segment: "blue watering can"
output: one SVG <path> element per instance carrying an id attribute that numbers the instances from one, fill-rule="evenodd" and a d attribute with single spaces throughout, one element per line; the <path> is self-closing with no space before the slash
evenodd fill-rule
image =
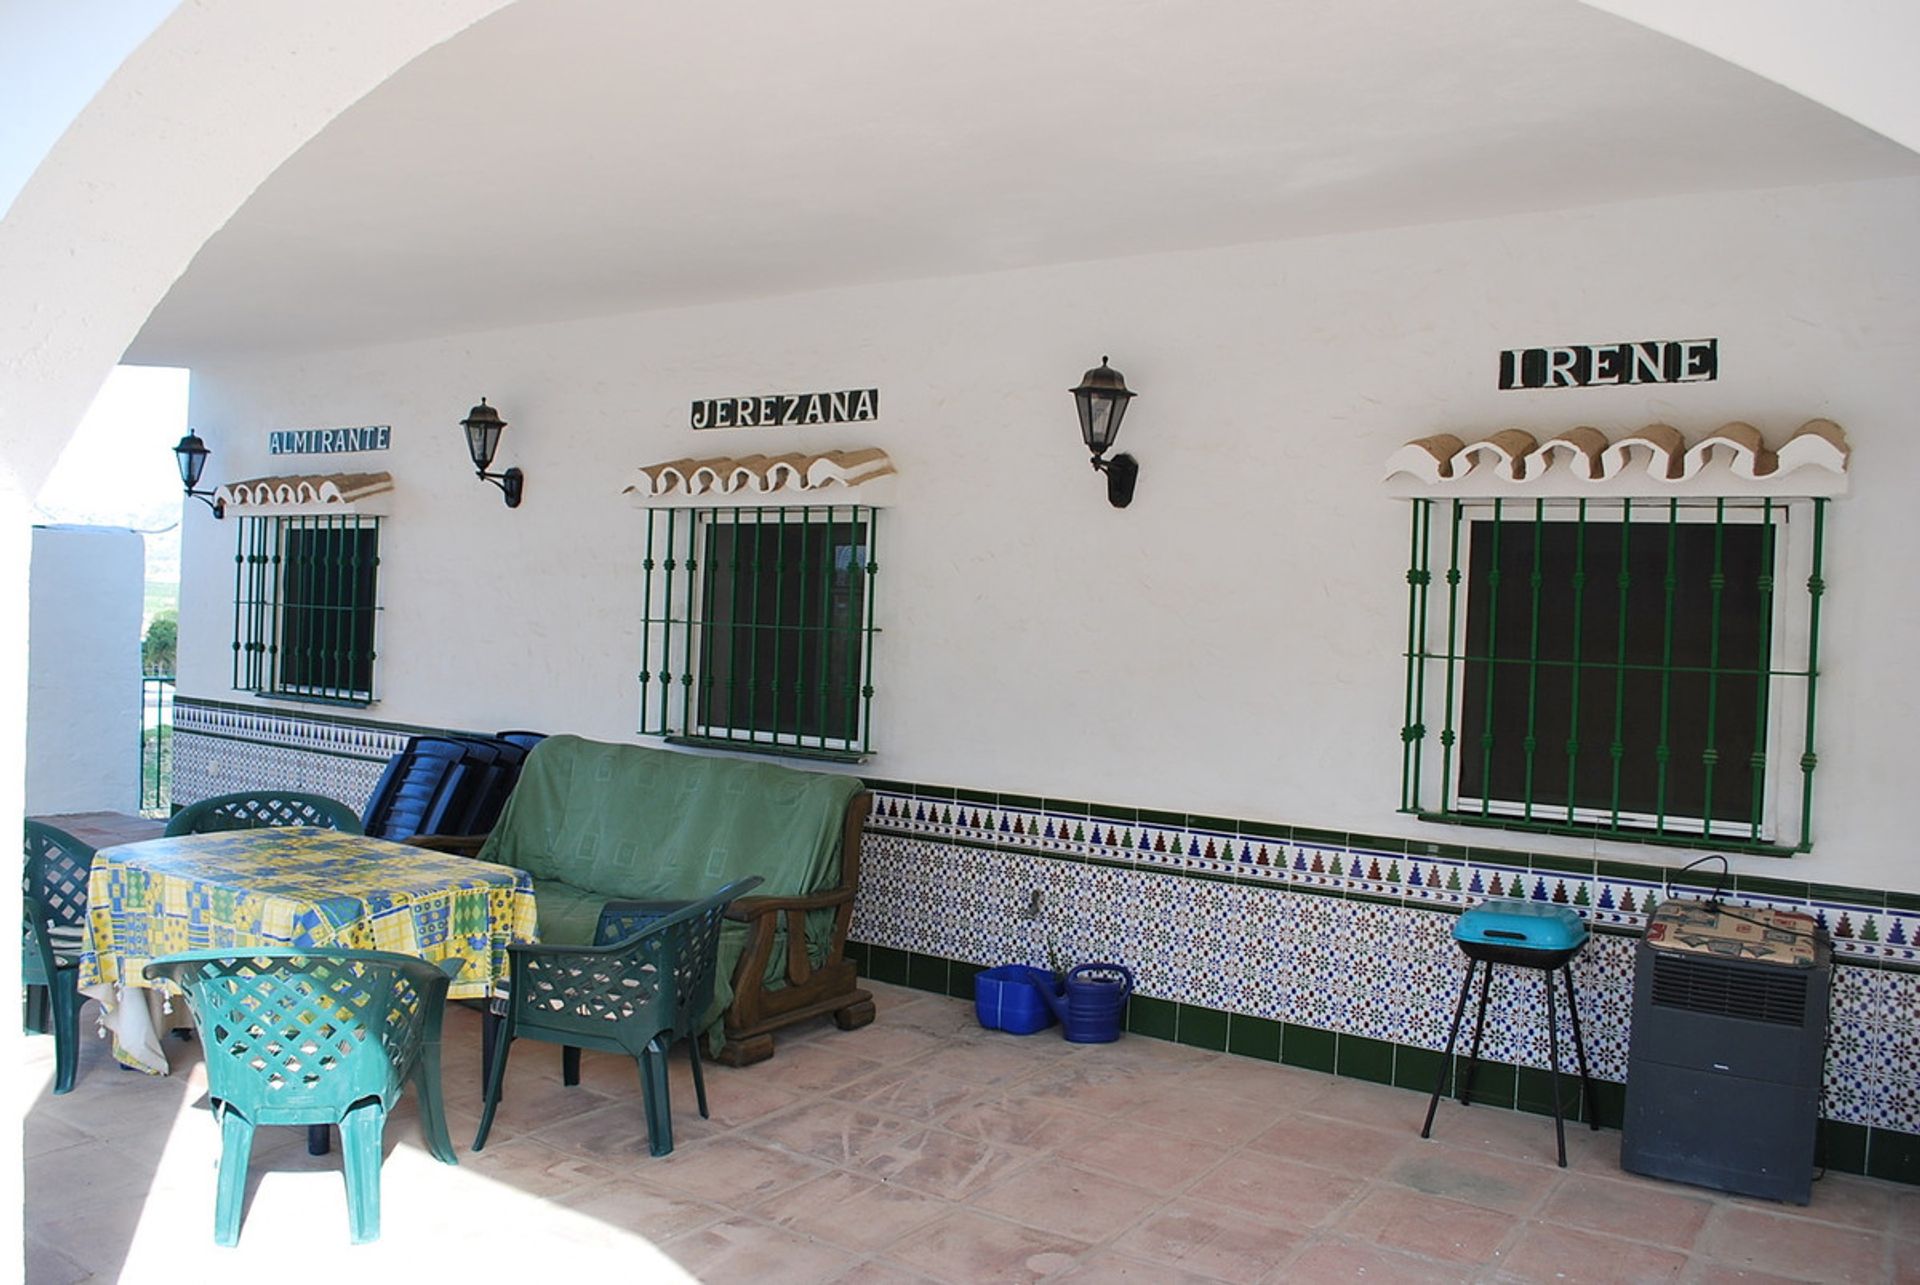
<path id="1" fill-rule="evenodd" d="M 1125 966 L 1111 963 L 1089 963 L 1076 966 L 1066 976 L 1063 995 L 1042 987 L 1040 992 L 1062 1023 L 1064 1037 L 1068 1042 L 1087 1043 L 1112 1042 L 1118 1038 L 1120 1018 L 1134 985 L 1133 975 Z"/>

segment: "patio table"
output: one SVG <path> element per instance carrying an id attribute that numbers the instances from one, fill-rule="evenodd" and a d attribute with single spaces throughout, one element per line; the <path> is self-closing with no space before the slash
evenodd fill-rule
<path id="1" fill-rule="evenodd" d="M 132 989 L 151 990 L 142 970 L 151 959 L 186 950 L 265 946 L 383 950 L 415 955 L 434 963 L 459 958 L 462 968 L 448 989 L 450 999 L 487 998 L 510 975 L 507 944 L 536 941 L 536 908 L 530 877 L 525 871 L 337 831 L 300 827 L 234 831 L 156 839 L 103 850 L 96 855 L 90 875 L 88 921 L 80 961 L 81 991 L 101 1002 L 120 1063 L 162 1075 L 168 1064 L 145 1004 L 121 1002 Z"/>

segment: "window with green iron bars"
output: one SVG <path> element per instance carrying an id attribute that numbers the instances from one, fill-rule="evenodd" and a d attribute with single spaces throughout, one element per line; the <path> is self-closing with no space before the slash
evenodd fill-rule
<path id="1" fill-rule="evenodd" d="M 251 517 L 239 519 L 236 541 L 236 562 L 233 687 L 262 694 L 315 701 L 366 704 L 374 699 L 376 595 L 379 558 L 379 518 L 359 514 L 304 517 Z"/>
<path id="2" fill-rule="evenodd" d="M 856 760 L 870 754 L 877 510 L 865 506 L 738 507 L 650 509 L 642 589 L 645 605 L 640 680 L 640 731 L 683 742 L 764 748 L 796 756 Z"/>
<path id="3" fill-rule="evenodd" d="M 1401 810 L 1435 821 L 1782 855 L 1811 848 L 1824 499 L 1414 500 L 1411 536 Z"/>

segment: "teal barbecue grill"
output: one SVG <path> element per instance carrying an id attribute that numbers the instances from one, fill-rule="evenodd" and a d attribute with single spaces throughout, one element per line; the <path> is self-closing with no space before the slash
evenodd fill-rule
<path id="1" fill-rule="evenodd" d="M 1429 1138 L 1477 969 L 1481 971 L 1478 1006 L 1468 1063 L 1459 1080 L 1459 1102 L 1467 1106 L 1484 1034 L 1492 969 L 1497 964 L 1540 970 L 1545 996 L 1553 1106 L 1559 1165 L 1566 1168 L 1566 1150 L 1559 1076 L 1559 1027 L 1554 972 L 1563 979 L 1583 1098 L 1593 1129 L 1598 1129 L 1570 965 L 1588 941 L 1587 924 L 1570 908 L 1549 903 L 1506 899 L 1486 902 L 1459 915 L 1451 935 L 1469 962 L 1451 1024 L 1446 1050 L 1421 1134 Z"/>

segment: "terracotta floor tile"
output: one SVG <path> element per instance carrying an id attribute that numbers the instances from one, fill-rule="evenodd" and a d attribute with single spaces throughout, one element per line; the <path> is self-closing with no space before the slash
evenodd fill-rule
<path id="1" fill-rule="evenodd" d="M 1885 1270 L 1885 1237 L 1786 1214 L 1735 1206 L 1716 1209 L 1695 1247 L 1700 1254 L 1726 1265 L 1761 1270 L 1821 1282 L 1864 1282 L 1881 1280 Z"/>
<path id="2" fill-rule="evenodd" d="M 827 1168 L 819 1162 L 740 1135 L 728 1135 L 678 1148 L 673 1153 L 629 1168 L 626 1175 L 656 1190 L 724 1204 L 737 1209 L 818 1175 Z"/>
<path id="3" fill-rule="evenodd" d="M 1232 1155 L 1186 1191 L 1187 1199 L 1290 1227 L 1311 1228 L 1329 1222 L 1367 1186 L 1362 1179 L 1322 1167 L 1304 1164 L 1281 1156 L 1247 1150 Z"/>
<path id="4" fill-rule="evenodd" d="M 1408 1150 L 1386 1174 L 1387 1181 L 1428 1194 L 1507 1213 L 1524 1214 L 1536 1209 L 1562 1179 L 1558 1172 L 1493 1154 L 1442 1147 L 1421 1147 Z"/>
<path id="5" fill-rule="evenodd" d="M 83 1267 L 59 1251 L 29 1236 L 24 1245 L 24 1280 L 35 1285 L 74 1285 L 94 1279 L 94 1274 L 90 1269 Z"/>
<path id="6" fill-rule="evenodd" d="M 1052 1150 L 1108 1128 L 1107 1122 L 1096 1116 L 1066 1108 L 1035 1096 L 1010 1090 L 987 1093 L 948 1112 L 938 1120 L 940 1128 L 1002 1146 Z"/>
<path id="7" fill-rule="evenodd" d="M 943 1199 L 965 1200 L 1031 1162 L 1030 1155 L 1009 1151 L 941 1130 L 929 1129 L 913 1132 L 883 1143 L 858 1163 L 861 1170 L 875 1177 L 902 1184 Z"/>
<path id="8" fill-rule="evenodd" d="M 1491 1152 L 1534 1163 L 1557 1166 L 1557 1150 L 1552 1117 L 1483 1105 L 1462 1107 L 1453 1099 L 1441 1100 L 1430 1140 L 1438 1144 Z M 1585 1125 L 1570 1121 L 1565 1126 L 1570 1171 L 1608 1175 L 1619 1173 L 1620 1134 L 1612 1130 L 1592 1131 Z"/>
<path id="9" fill-rule="evenodd" d="M 612 1168 L 571 1155 L 533 1137 L 523 1137 L 495 1145 L 490 1140 L 484 1151 L 460 1156 L 461 1165 L 522 1192 L 548 1199 L 558 1199 L 598 1185 L 616 1176 Z"/>
<path id="10" fill-rule="evenodd" d="M 1382 1130 L 1346 1121 L 1309 1115 L 1293 1115 L 1282 1119 L 1247 1143 L 1248 1149 L 1330 1168 L 1348 1174 L 1371 1178 L 1386 1172 L 1420 1140 L 1412 1133 Z"/>
<path id="11" fill-rule="evenodd" d="M 982 1032 L 979 1037 L 958 1042 L 922 1058 L 916 1065 L 927 1065 L 946 1075 L 983 1086 L 1014 1083 L 1053 1065 L 1054 1059 L 1039 1052 L 1044 1046 L 1031 1042 L 1045 1038 L 1040 1035 L 1025 1038 Z"/>
<path id="12" fill-rule="evenodd" d="M 1805 1285 L 1801 1279 L 1736 1267 L 1701 1259 L 1696 1256 L 1684 1278 L 1688 1285 Z"/>
<path id="13" fill-rule="evenodd" d="M 824 1239 L 862 1254 L 877 1251 L 952 1209 L 950 1203 L 901 1186 L 843 1170 L 832 1170 L 761 1202 L 751 1209 L 754 1216 L 797 1233 Z"/>
<path id="14" fill-rule="evenodd" d="M 890 1249 L 886 1257 L 951 1285 L 981 1285 L 984 1281 L 1004 1285 L 1021 1285 L 1061 1274 L 1075 1266 L 1081 1256 L 1091 1248 L 1087 1243 L 965 1209 L 952 1212 L 934 1223 L 909 1235 Z"/>
<path id="15" fill-rule="evenodd" d="M 933 1279 L 903 1265 L 878 1257 L 860 1261 L 845 1272 L 829 1278 L 829 1285 L 927 1285 Z"/>
<path id="16" fill-rule="evenodd" d="M 926 1061 L 916 1063 L 884 1067 L 841 1087 L 833 1095 L 837 1100 L 857 1103 L 918 1119 L 932 1119 L 978 1093 L 977 1084 L 947 1074 Z"/>
<path id="17" fill-rule="evenodd" d="M 1369 1192 L 1347 1210 L 1338 1227 L 1343 1234 L 1411 1254 L 1464 1265 L 1488 1265 L 1496 1263 L 1500 1249 L 1519 1223 L 1512 1216 L 1385 1185 Z"/>
<path id="18" fill-rule="evenodd" d="M 1523 1225 L 1519 1237 L 1502 1256 L 1499 1264 L 1502 1277 L 1522 1282 L 1552 1280 L 1558 1285 L 1626 1285 L 1679 1280 L 1689 1261 L 1684 1253 L 1550 1224 L 1530 1222 Z"/>
<path id="19" fill-rule="evenodd" d="M 832 1164 L 850 1164 L 861 1160 L 915 1129 L 913 1121 L 857 1104 L 834 1101 L 813 1100 L 782 1114 L 749 1125 L 746 1133 Z"/>
<path id="20" fill-rule="evenodd" d="M 1692 1248 L 1713 1207 L 1712 1202 L 1671 1185 L 1656 1186 L 1572 1174 L 1562 1180 L 1540 1212 L 1545 1219 L 1598 1232 L 1685 1250 Z"/>
<path id="21" fill-rule="evenodd" d="M 1200 1275 L 1163 1263 L 1144 1260 L 1109 1250 L 1100 1250 L 1085 1255 L 1057 1279 L 1062 1281 L 1081 1282 L 1091 1285 L 1097 1282 L 1137 1283 L 1141 1285 L 1217 1285 L 1218 1278 Z"/>
<path id="22" fill-rule="evenodd" d="M 1265 1280 L 1276 1283 L 1307 1282 L 1364 1281 L 1369 1285 L 1444 1285 L 1476 1279 L 1480 1269 L 1440 1264 L 1340 1237 L 1315 1237 L 1288 1262 L 1271 1272 Z"/>
<path id="23" fill-rule="evenodd" d="M 836 1092 L 842 1087 L 879 1068 L 882 1063 L 836 1047 L 832 1042 L 811 1042 L 780 1049 L 774 1060 L 744 1069 L 741 1073 L 769 1080 L 781 1088 L 805 1095 Z"/>
<path id="24" fill-rule="evenodd" d="M 1054 1146 L 1055 1154 L 1100 1172 L 1159 1193 L 1176 1192 L 1216 1165 L 1229 1151 L 1219 1141 L 1199 1139 L 1164 1130 L 1141 1127 L 1130 1121 L 1103 1122 Z"/>
<path id="25" fill-rule="evenodd" d="M 1302 1243 L 1305 1233 L 1273 1226 L 1199 1201 L 1182 1199 L 1156 1211 L 1113 1243 L 1118 1250 L 1229 1282 L 1256 1282 Z"/>
<path id="26" fill-rule="evenodd" d="M 653 1189 L 631 1178 L 622 1176 L 561 1198 L 560 1202 L 609 1226 L 629 1231 L 658 1242 L 731 1217 L 728 1207 Z"/>
<path id="27" fill-rule="evenodd" d="M 1109 1241 L 1128 1230 L 1161 1203 L 1161 1197 L 1136 1187 L 1057 1160 L 1041 1160 L 972 1199 L 972 1206 L 1047 1231 L 1094 1243 Z"/>
<path id="28" fill-rule="evenodd" d="M 1263 1103 L 1272 1103 L 1284 1109 L 1300 1109 L 1311 1103 L 1338 1081 L 1324 1074 L 1241 1056 L 1227 1056 L 1201 1067 L 1184 1077 L 1185 1084 L 1193 1089 Z"/>
<path id="29" fill-rule="evenodd" d="M 1314 1114 L 1416 1135 L 1424 1122 L 1430 1094 L 1406 1088 L 1360 1080 L 1334 1078 L 1303 1108 Z"/>
<path id="30" fill-rule="evenodd" d="M 939 1050 L 949 1042 L 947 1037 L 934 1032 L 881 1019 L 871 1025 L 852 1032 L 845 1032 L 843 1038 L 828 1045 L 832 1050 L 884 1064 L 911 1061 Z"/>
<path id="31" fill-rule="evenodd" d="M 1128 1122 L 1161 1129 L 1225 1147 L 1238 1146 L 1270 1125 L 1282 1114 L 1283 1109 L 1278 1103 L 1250 1101 L 1225 1095 L 1187 1091 L 1184 1085 L 1178 1091 L 1148 1096 L 1127 1115 Z"/>
<path id="32" fill-rule="evenodd" d="M 1737 1206 L 1762 1210 L 1791 1212 L 1803 1217 L 1871 1231 L 1889 1231 L 1893 1228 L 1895 1203 L 1892 1192 L 1886 1184 L 1845 1174 L 1831 1172 L 1812 1184 L 1810 1203 L 1806 1206 L 1783 1207 L 1776 1202 L 1736 1197 L 1731 1202 Z"/>
<path id="33" fill-rule="evenodd" d="M 709 1285 L 777 1281 L 785 1285 L 806 1285 L 811 1282 L 823 1282 L 846 1271 L 858 1261 L 845 1251 L 745 1217 L 737 1217 L 667 1241 L 660 1247 L 696 1279 Z"/>

